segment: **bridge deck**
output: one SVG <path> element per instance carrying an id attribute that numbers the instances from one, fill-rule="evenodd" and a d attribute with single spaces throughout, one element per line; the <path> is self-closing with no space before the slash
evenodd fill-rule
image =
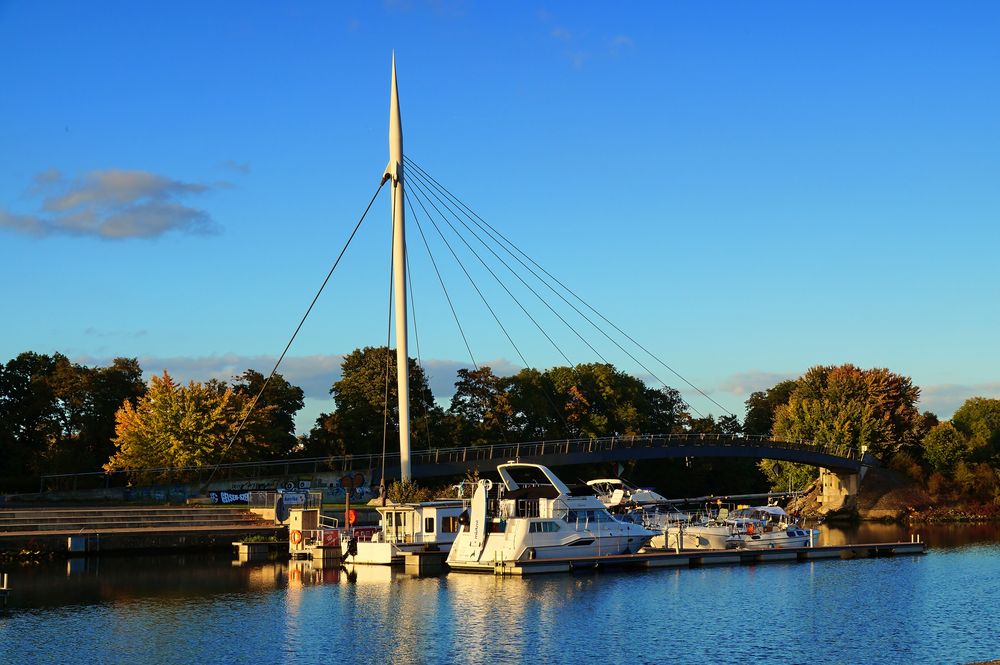
<path id="1" fill-rule="evenodd" d="M 484 446 L 415 450 L 411 452 L 411 471 L 414 478 L 457 475 L 473 470 L 489 471 L 498 464 L 512 460 L 556 466 L 634 460 L 703 457 L 763 458 L 814 465 L 837 471 L 858 472 L 863 462 L 852 447 L 770 437 L 716 434 L 651 434 L 511 443 Z M 338 456 L 238 463 L 215 466 L 141 470 L 150 474 L 159 474 L 168 482 L 172 478 L 201 483 L 211 477 L 217 479 L 244 479 L 335 471 L 380 469 L 384 463 L 380 454 Z M 82 484 L 111 486 L 123 484 L 128 472 L 47 475 L 42 477 L 41 492 L 50 487 Z M 399 452 L 385 456 L 386 477 L 399 477 Z"/>

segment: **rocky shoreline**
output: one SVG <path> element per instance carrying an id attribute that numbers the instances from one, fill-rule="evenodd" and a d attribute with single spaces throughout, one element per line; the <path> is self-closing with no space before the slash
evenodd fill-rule
<path id="1" fill-rule="evenodd" d="M 852 522 L 867 521 L 917 524 L 952 523 L 979 523 L 1000 521 L 1000 506 L 992 502 L 950 500 L 945 503 L 935 500 L 921 484 L 897 472 L 887 469 L 871 469 L 863 481 L 859 495 L 836 510 L 829 510 L 819 502 L 819 488 L 816 484 L 805 494 L 790 504 L 789 510 L 809 519 L 821 519 L 831 522 Z"/>

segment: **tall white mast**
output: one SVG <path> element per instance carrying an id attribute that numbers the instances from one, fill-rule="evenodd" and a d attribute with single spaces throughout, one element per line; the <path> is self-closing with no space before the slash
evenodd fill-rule
<path id="1" fill-rule="evenodd" d="M 395 60 L 393 52 L 392 67 L 389 130 L 389 162 L 383 178 L 391 179 L 392 190 L 393 256 L 393 282 L 397 355 L 397 381 L 401 480 L 406 481 L 411 479 L 410 460 L 409 381 L 408 376 L 406 281 L 404 210 L 404 181 L 402 132 L 396 76 Z"/>

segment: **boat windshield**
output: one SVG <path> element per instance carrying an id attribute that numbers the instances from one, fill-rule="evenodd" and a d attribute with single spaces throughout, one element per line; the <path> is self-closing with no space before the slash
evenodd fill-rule
<path id="1" fill-rule="evenodd" d="M 552 484 L 542 471 L 538 467 L 524 465 L 526 466 L 506 466 L 505 470 L 516 484 L 521 487 L 542 486 L 549 486 Z"/>

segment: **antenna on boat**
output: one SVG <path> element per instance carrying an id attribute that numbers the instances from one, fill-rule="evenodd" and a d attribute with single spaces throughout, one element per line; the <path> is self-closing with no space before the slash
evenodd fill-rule
<path id="1" fill-rule="evenodd" d="M 405 482 L 411 479 L 410 464 L 409 379 L 408 374 L 405 242 L 404 215 L 404 179 L 402 130 L 398 96 L 394 51 L 392 65 L 389 129 L 389 161 L 383 176 L 383 182 L 391 178 L 393 241 L 392 245 L 393 275 L 393 287 L 395 312 L 398 409 L 401 480 Z"/>

